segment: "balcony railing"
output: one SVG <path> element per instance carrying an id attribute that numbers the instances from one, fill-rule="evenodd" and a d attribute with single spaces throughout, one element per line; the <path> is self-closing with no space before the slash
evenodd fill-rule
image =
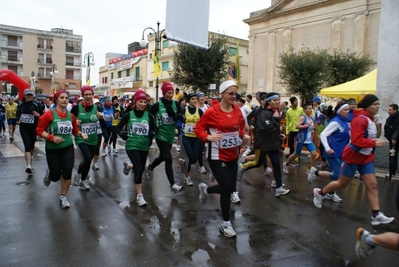
<path id="1" fill-rule="evenodd" d="M 46 79 L 51 79 L 51 75 L 46 73 L 38 72 L 37 74 L 37 78 Z"/>
<path id="2" fill-rule="evenodd" d="M 37 44 L 37 48 L 40 49 L 45 49 L 52 50 L 53 48 L 53 46 L 48 46 L 50 45 L 44 46 L 46 45 Z"/>
<path id="3" fill-rule="evenodd" d="M 142 80 L 142 76 L 135 76 L 134 78 L 134 82 L 141 82 Z"/>
<path id="4" fill-rule="evenodd" d="M 19 61 L 18 56 L 8 55 L 7 58 L 8 61 Z"/>
<path id="5" fill-rule="evenodd" d="M 66 78 L 67 79 L 76 80 L 80 80 L 81 79 L 81 75 L 68 75 L 67 73 Z"/>
<path id="6" fill-rule="evenodd" d="M 80 63 L 76 63 L 72 61 L 66 61 L 65 65 L 68 66 L 80 67 L 82 65 Z"/>
<path id="7" fill-rule="evenodd" d="M 70 47 L 67 46 L 66 48 L 66 52 L 79 53 L 81 53 L 81 49 L 80 48 Z"/>
<path id="8" fill-rule="evenodd" d="M 46 58 L 48 59 L 37 59 L 37 63 L 42 64 L 52 64 L 53 60 L 52 62 L 52 59 Z"/>

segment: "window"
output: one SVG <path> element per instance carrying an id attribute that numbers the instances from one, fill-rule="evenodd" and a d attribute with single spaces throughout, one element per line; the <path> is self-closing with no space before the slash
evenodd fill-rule
<path id="1" fill-rule="evenodd" d="M 118 71 L 117 73 L 117 77 L 120 78 L 121 78 L 121 71 Z"/>
<path id="2" fill-rule="evenodd" d="M 149 87 L 153 87 L 154 86 L 154 82 L 153 81 L 149 81 Z"/>
<path id="3" fill-rule="evenodd" d="M 66 79 L 74 79 L 74 71 L 72 70 L 67 70 L 65 71 L 66 75 Z"/>
<path id="4" fill-rule="evenodd" d="M 105 77 L 105 82 L 103 83 L 107 84 L 108 82 L 108 77 Z"/>
<path id="5" fill-rule="evenodd" d="M 141 81 L 140 72 L 140 67 L 135 67 L 135 81 Z"/>
<path id="6" fill-rule="evenodd" d="M 167 61 L 163 62 L 162 63 L 162 71 L 168 71 L 169 69 L 169 62 Z"/>
<path id="7" fill-rule="evenodd" d="M 164 40 L 162 43 L 162 48 L 168 48 L 169 46 L 169 40 Z"/>
<path id="8" fill-rule="evenodd" d="M 229 49 L 229 53 L 231 56 L 235 56 L 237 52 L 237 48 L 235 47 L 230 47 Z"/>
<path id="9" fill-rule="evenodd" d="M 111 80 L 114 79 L 114 73 L 112 71 L 111 76 L 110 80 L 111 78 Z"/>
<path id="10" fill-rule="evenodd" d="M 124 76 L 129 77 L 130 75 L 130 69 L 126 69 L 126 75 Z"/>

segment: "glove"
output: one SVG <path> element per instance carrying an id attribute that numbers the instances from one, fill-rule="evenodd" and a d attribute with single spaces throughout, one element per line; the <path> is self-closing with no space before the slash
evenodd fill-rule
<path id="1" fill-rule="evenodd" d="M 128 134 L 125 132 L 121 132 L 120 136 L 125 142 L 128 138 Z"/>

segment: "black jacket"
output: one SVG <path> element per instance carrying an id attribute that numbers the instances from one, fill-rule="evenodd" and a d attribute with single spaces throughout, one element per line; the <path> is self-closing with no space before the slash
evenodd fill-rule
<path id="1" fill-rule="evenodd" d="M 391 141 L 394 134 L 398 129 L 399 125 L 399 112 L 396 112 L 395 114 L 388 117 L 384 126 L 384 136 L 390 141 Z M 397 140 L 397 137 L 394 139 Z"/>
<path id="2" fill-rule="evenodd" d="M 273 116 L 274 112 L 273 110 L 263 108 L 259 107 L 256 112 L 257 117 L 259 121 L 260 118 L 267 118 L 272 126 L 271 129 L 266 130 L 262 130 L 258 128 L 255 133 L 254 144 L 254 149 L 259 149 L 263 151 L 272 151 L 281 149 L 280 125 L 280 117 Z M 262 115 L 259 113 L 263 113 Z"/>

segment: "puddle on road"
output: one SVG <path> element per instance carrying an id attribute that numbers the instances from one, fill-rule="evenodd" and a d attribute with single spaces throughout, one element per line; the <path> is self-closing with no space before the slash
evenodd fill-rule
<path id="1" fill-rule="evenodd" d="M 17 183 L 17 185 L 24 186 L 28 185 L 31 183 L 26 181 L 24 182 Z"/>

